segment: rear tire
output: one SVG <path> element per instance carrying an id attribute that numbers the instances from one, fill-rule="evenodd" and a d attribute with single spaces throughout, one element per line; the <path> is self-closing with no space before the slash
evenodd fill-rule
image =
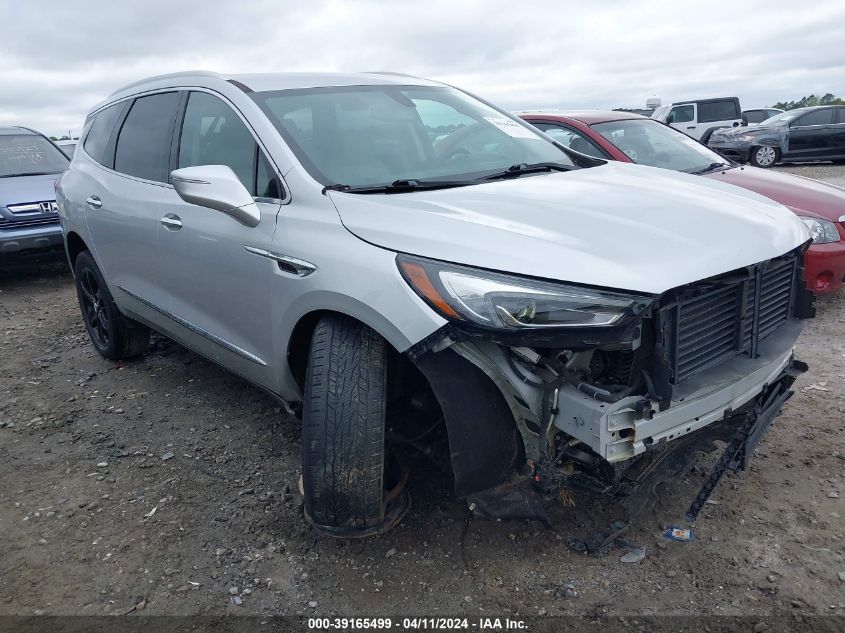
<path id="1" fill-rule="evenodd" d="M 385 340 L 370 328 L 353 319 L 339 315 L 321 317 L 312 336 L 305 388 L 305 400 L 303 408 L 303 485 L 306 517 L 319 532 L 335 537 L 356 538 L 385 532 L 399 522 L 409 508 L 409 498 L 404 490 L 390 500 L 385 491 L 385 424 L 387 393 L 387 353 Z"/>
<path id="2" fill-rule="evenodd" d="M 776 148 L 769 146 L 759 146 L 752 148 L 749 157 L 750 162 L 753 166 L 763 168 L 769 168 L 775 165 L 780 158 L 780 151 Z"/>
<path id="3" fill-rule="evenodd" d="M 145 352 L 149 347 L 150 333 L 146 327 L 124 316 L 119 310 L 90 252 L 84 251 L 77 256 L 74 266 L 75 283 L 82 316 L 90 338 L 97 352 L 105 358 L 112 360 L 118 360 L 137 356 Z"/>

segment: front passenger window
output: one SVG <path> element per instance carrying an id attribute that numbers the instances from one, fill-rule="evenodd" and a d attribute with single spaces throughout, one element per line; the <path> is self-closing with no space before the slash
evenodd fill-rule
<path id="1" fill-rule="evenodd" d="M 834 111 L 831 107 L 827 109 L 816 110 L 802 116 L 792 123 L 792 127 L 796 127 L 820 125 L 827 125 L 833 123 L 834 115 Z"/>
<path id="2" fill-rule="evenodd" d="M 256 186 L 255 179 L 258 150 L 255 140 L 239 116 L 226 104 L 218 98 L 204 92 L 191 92 L 185 113 L 179 145 L 178 168 L 203 165 L 228 165 L 252 195 L 256 195 Z M 267 188 L 266 182 L 262 187 Z"/>
<path id="3" fill-rule="evenodd" d="M 667 123 L 681 123 L 692 122 L 694 119 L 694 106 L 690 105 L 684 105 L 682 106 L 674 107 L 667 118 Z"/>

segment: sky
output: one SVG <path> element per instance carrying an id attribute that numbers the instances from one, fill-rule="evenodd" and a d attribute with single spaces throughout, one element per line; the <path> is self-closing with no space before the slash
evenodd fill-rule
<path id="1" fill-rule="evenodd" d="M 744 108 L 761 107 L 815 93 L 845 95 L 845 0 L 668 2 L 651 0 L 535 0 L 531 2 L 459 0 L 310 0 L 304 3 L 287 0 L 77 0 L 0 0 L 4 28 L 0 46 L 0 125 L 27 125 L 49 135 L 79 134 L 87 111 L 122 85 L 156 74 L 199 69 L 229 73 L 303 71 L 395 71 L 436 79 L 464 88 L 508 109 L 644 107 L 647 97 L 659 96 L 663 101 L 738 95 Z"/>

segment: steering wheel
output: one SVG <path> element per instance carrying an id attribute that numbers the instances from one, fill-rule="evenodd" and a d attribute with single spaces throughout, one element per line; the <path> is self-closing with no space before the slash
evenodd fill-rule
<path id="1" fill-rule="evenodd" d="M 441 158 L 441 162 L 448 162 L 456 159 L 463 156 L 470 156 L 471 154 L 470 150 L 464 147 L 459 146 L 450 151 L 445 155 Z"/>

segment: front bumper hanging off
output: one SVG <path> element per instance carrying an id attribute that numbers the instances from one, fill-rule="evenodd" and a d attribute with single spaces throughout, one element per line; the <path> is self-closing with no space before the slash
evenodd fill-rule
<path id="1" fill-rule="evenodd" d="M 691 522 L 695 520 L 709 497 L 727 470 L 739 471 L 747 469 L 754 450 L 781 410 L 783 405 L 794 393 L 790 388 L 798 374 L 805 372 L 809 368 L 804 362 L 793 359 L 777 381 L 765 388 L 757 398 L 753 407 L 745 413 L 734 434 L 715 466 L 686 512 L 685 518 Z"/>
<path id="2" fill-rule="evenodd" d="M 722 419 L 674 441 L 655 445 L 633 461 L 615 483 L 601 485 L 594 479 L 577 474 L 567 475 L 558 473 L 555 487 L 616 500 L 625 508 L 629 522 L 655 502 L 655 491 L 660 483 L 679 481 L 695 463 L 695 453 L 712 453 L 715 447 L 714 441 L 726 442 L 727 446 L 686 512 L 685 518 L 692 523 L 726 472 L 746 469 L 756 446 L 793 393 L 790 388 L 797 376 L 807 370 L 807 364 L 790 357 L 783 367 L 753 398 L 737 409 L 724 411 Z M 514 518 L 539 520 L 547 525 L 548 518 L 542 505 L 540 490 L 524 480 L 514 479 L 497 487 L 467 496 L 470 507 L 483 516 L 503 519 Z"/>

